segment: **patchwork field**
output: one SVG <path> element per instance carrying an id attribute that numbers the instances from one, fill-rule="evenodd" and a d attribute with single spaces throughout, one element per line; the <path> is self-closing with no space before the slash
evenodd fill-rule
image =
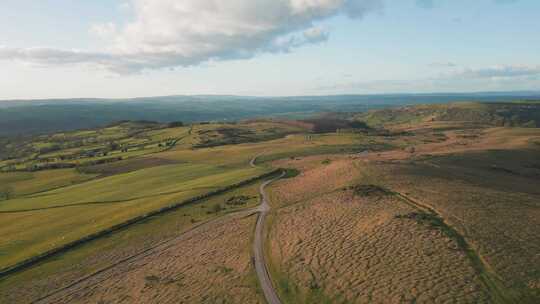
<path id="1" fill-rule="evenodd" d="M 261 170 L 252 168 L 224 171 L 212 166 L 202 165 L 170 165 L 147 169 L 97 180 L 24 198 L 19 198 L 3 202 L 0 206 L 0 221 L 12 223 L 0 227 L 0 235 L 3 260 L 0 267 L 6 267 L 17 263 L 25 259 L 76 240 L 85 236 L 105 229 L 139 215 L 230 185 L 234 184 L 261 174 Z"/>
<path id="2" fill-rule="evenodd" d="M 117 232 L 105 238 L 98 239 L 66 252 L 54 259 L 50 259 L 34 267 L 19 272 L 0 281 L 0 299 L 9 303 L 27 303 L 48 295 L 62 297 L 69 293 L 62 288 L 80 280 L 87 282 L 97 272 L 115 265 L 121 265 L 147 254 L 149 250 L 158 253 L 174 244 L 177 252 L 193 253 L 193 243 L 188 244 L 185 234 L 190 233 L 189 242 L 199 243 L 199 250 L 214 250 L 214 254 L 221 255 L 222 251 L 214 249 L 228 247 L 224 245 L 210 248 L 210 239 L 206 238 L 210 232 L 218 233 L 222 241 L 231 242 L 240 241 L 238 250 L 242 254 L 249 253 L 249 240 L 236 239 L 238 230 L 248 235 L 252 230 L 252 226 L 245 228 L 236 226 L 238 222 L 253 223 L 252 211 L 243 212 L 244 209 L 249 210 L 258 204 L 258 190 L 260 181 L 196 203 L 183 206 L 172 212 L 150 218 L 129 228 Z M 246 285 L 254 286 L 250 292 L 257 289 L 247 261 L 241 270 Z M 206 273 L 209 263 L 194 263 L 190 265 L 194 272 Z M 178 297 L 196 294 L 186 288 Z M 215 220 L 227 215 L 228 220 L 213 224 Z M 215 261 L 215 265 L 210 274 L 222 265 Z M 160 292 L 159 283 L 152 287 L 156 292 Z M 42 302 L 53 302 L 54 297 L 48 298 Z M 144 272 L 139 280 L 146 282 Z M 232 275 L 229 271 L 224 271 L 223 276 Z M 196 235 L 192 233 L 192 229 L 199 229 Z M 69 303 L 84 301 L 81 299 L 76 301 L 72 299 Z M 209 223 L 212 228 L 204 228 Z M 170 301 L 179 300 L 171 297 Z M 227 233 L 220 231 L 227 229 Z M 198 227 L 204 230 L 205 235 Z M 80 287 L 82 282 L 75 286 Z M 161 285 L 166 288 L 167 284 Z M 232 233 L 229 229 L 234 229 Z"/>
<path id="3" fill-rule="evenodd" d="M 332 113 L 315 116 L 306 121 L 260 120 L 224 123 L 205 122 L 191 125 L 125 121 L 99 129 L 37 136 L 10 141 L 3 150 L 0 169 L 0 270 L 75 243 L 80 243 L 0 277 L 0 303 L 265 303 L 266 287 L 276 291 L 281 303 L 537 303 L 540 299 L 540 223 L 538 182 L 540 178 L 540 131 L 529 122 L 536 119 L 536 103 L 466 104 L 407 107 L 359 114 Z M 272 284 L 261 284 L 258 276 L 261 259 L 268 270 Z M 254 255 L 254 246 L 265 251 L 264 260 Z M 265 189 L 269 179 L 283 176 Z"/>

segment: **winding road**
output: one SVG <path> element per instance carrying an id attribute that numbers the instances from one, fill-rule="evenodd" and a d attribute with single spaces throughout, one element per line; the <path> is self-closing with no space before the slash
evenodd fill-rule
<path id="1" fill-rule="evenodd" d="M 119 267 L 127 267 L 144 258 L 158 254 L 173 246 L 178 242 L 186 239 L 195 234 L 208 225 L 221 221 L 226 221 L 233 218 L 246 217 L 258 213 L 253 247 L 254 253 L 253 260 L 256 272 L 258 278 L 266 300 L 270 304 L 282 304 L 273 285 L 265 262 L 264 253 L 264 226 L 266 217 L 270 210 L 269 200 L 265 191 L 267 186 L 283 177 L 286 173 L 282 171 L 281 175 L 272 178 L 262 183 L 259 189 L 260 197 L 260 205 L 254 208 L 238 211 L 209 221 L 195 226 L 174 238 L 166 240 L 140 252 L 136 253 L 79 279 L 58 289 L 53 290 L 37 299 L 30 302 L 33 303 L 51 303 L 56 302 L 55 296 L 67 296 L 83 292 L 101 284 L 108 278 L 116 275 L 114 270 Z M 250 161 L 250 166 L 256 167 L 255 162 L 259 154 Z"/>
<path id="2" fill-rule="evenodd" d="M 265 182 L 261 185 L 259 190 L 261 197 L 261 203 L 258 208 L 259 214 L 255 230 L 254 247 L 254 261 L 256 273 L 260 283 L 261 289 L 263 290 L 264 296 L 268 304 L 282 304 L 273 286 L 265 261 L 264 254 L 264 226 L 266 217 L 270 210 L 270 207 L 265 189 L 269 184 L 283 177 L 285 173 L 284 172 L 279 176 Z"/>
<path id="3" fill-rule="evenodd" d="M 254 242 L 253 246 L 254 254 L 253 258 L 256 272 L 262 290 L 265 298 L 268 304 L 282 304 L 273 286 L 265 260 L 264 253 L 264 226 L 266 217 L 271 209 L 267 195 L 265 190 L 267 186 L 285 176 L 285 172 L 282 172 L 280 176 L 271 179 L 266 181 L 260 186 L 259 190 L 261 202 L 257 209 L 259 213 L 256 225 Z M 256 160 L 262 153 L 253 158 L 250 162 L 250 166 L 256 168 Z"/>

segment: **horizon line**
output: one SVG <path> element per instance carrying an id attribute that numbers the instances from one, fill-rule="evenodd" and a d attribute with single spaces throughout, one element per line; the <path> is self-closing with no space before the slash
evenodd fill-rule
<path id="1" fill-rule="evenodd" d="M 292 98 L 316 98 L 327 97 L 362 96 L 366 97 L 371 96 L 420 96 L 463 95 L 484 95 L 499 94 L 504 95 L 521 94 L 533 96 L 538 93 L 540 98 L 540 90 L 504 90 L 498 91 L 467 91 L 445 92 L 425 92 L 393 93 L 358 93 L 328 94 L 286 95 L 276 95 L 272 96 L 258 95 L 221 94 L 182 94 L 160 95 L 149 96 L 129 97 L 85 97 L 33 98 L 0 99 L 0 102 L 36 102 L 59 101 L 126 101 L 142 99 L 169 98 L 174 97 L 225 97 L 246 98 L 269 99 Z"/>

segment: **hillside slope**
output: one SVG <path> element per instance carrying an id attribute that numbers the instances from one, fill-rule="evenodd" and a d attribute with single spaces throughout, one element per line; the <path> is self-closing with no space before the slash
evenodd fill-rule
<path id="1" fill-rule="evenodd" d="M 387 125 L 395 125 L 428 122 L 456 122 L 471 123 L 476 125 L 518 127 L 540 127 L 540 102 L 532 102 L 490 103 L 480 103 L 474 102 L 454 103 L 439 105 L 422 105 L 376 110 L 356 115 L 354 119 L 366 122 L 369 126 L 379 127 Z"/>

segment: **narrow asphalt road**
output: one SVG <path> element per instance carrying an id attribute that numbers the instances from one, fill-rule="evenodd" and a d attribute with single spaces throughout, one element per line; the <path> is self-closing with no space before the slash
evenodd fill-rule
<path id="1" fill-rule="evenodd" d="M 254 261 L 257 275 L 266 300 L 270 304 L 282 304 L 273 286 L 265 263 L 263 247 L 264 241 L 264 224 L 266 216 L 270 209 L 265 189 L 268 185 L 284 176 L 285 171 L 279 176 L 266 181 L 260 186 L 259 190 L 261 197 L 261 202 L 259 206 L 251 209 L 238 211 L 212 220 L 193 227 L 185 232 L 174 238 L 166 240 L 156 245 L 145 250 L 127 257 L 89 275 L 81 278 L 61 288 L 54 290 L 47 294 L 31 302 L 32 303 L 49 303 L 47 300 L 61 293 L 71 294 L 99 284 L 101 281 L 100 276 L 107 276 L 117 267 L 124 264 L 133 262 L 148 255 L 156 254 L 172 245 L 176 241 L 180 241 L 195 233 L 208 224 L 234 217 L 242 217 L 249 216 L 255 213 L 259 213 L 256 228 L 256 233 L 254 243 Z M 258 155 L 250 161 L 250 166 L 256 167 L 255 162 Z M 85 283 L 95 279 L 95 282 L 89 284 L 89 286 L 85 286 Z"/>
<path id="2" fill-rule="evenodd" d="M 254 263 L 257 276 L 265 298 L 268 304 L 282 304 L 272 284 L 267 266 L 265 262 L 264 253 L 264 231 L 265 219 L 271 208 L 269 204 L 267 195 L 265 189 L 268 185 L 284 176 L 286 172 L 284 172 L 279 176 L 271 179 L 264 182 L 259 189 L 261 199 L 261 203 L 257 209 L 258 209 L 259 214 L 256 226 L 254 242 Z M 249 163 L 254 167 L 257 156 Z"/>

